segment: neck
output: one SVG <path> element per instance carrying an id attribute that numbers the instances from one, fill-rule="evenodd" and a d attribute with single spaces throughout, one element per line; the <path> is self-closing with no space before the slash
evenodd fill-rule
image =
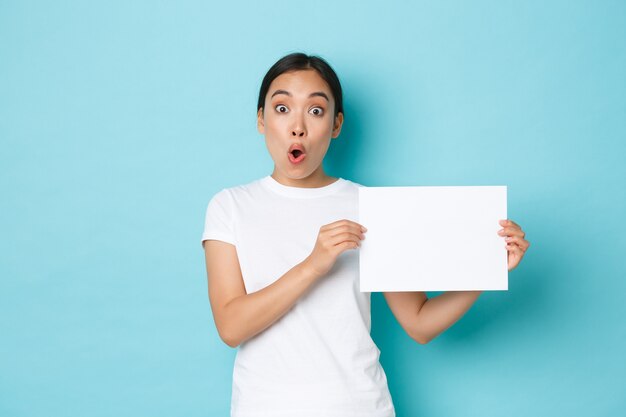
<path id="1" fill-rule="evenodd" d="M 289 177 L 278 172 L 275 167 L 271 177 L 281 184 L 288 186 L 304 188 L 320 188 L 331 184 L 338 180 L 337 178 L 328 176 L 321 167 L 320 168 L 307 177 L 299 178 Z"/>

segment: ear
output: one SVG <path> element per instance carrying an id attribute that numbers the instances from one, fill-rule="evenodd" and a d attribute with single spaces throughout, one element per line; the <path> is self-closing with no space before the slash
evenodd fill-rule
<path id="1" fill-rule="evenodd" d="M 257 113 L 257 129 L 260 134 L 265 134 L 264 125 L 263 108 L 259 108 L 258 112 Z"/>
<path id="2" fill-rule="evenodd" d="M 335 120 L 332 133 L 332 138 L 336 138 L 339 136 L 343 123 L 344 118 L 342 112 L 339 112 L 335 118 Z"/>

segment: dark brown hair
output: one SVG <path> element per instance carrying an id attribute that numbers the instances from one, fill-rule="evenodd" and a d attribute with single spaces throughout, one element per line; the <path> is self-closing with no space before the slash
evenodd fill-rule
<path id="1" fill-rule="evenodd" d="M 292 53 L 278 60 L 268 71 L 263 79 L 260 90 L 257 107 L 257 111 L 264 108 L 265 99 L 272 81 L 283 73 L 300 70 L 314 69 L 328 85 L 334 98 L 335 103 L 334 116 L 336 117 L 340 111 L 343 114 L 342 90 L 338 76 L 329 64 L 323 58 L 316 56 L 310 56 L 303 53 Z"/>

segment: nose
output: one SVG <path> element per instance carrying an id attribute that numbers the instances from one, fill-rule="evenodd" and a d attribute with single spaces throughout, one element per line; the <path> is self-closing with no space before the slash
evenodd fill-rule
<path id="1" fill-rule="evenodd" d="M 302 137 L 305 135 L 306 131 L 304 121 L 302 117 L 296 117 L 292 129 L 291 133 L 293 137 Z"/>

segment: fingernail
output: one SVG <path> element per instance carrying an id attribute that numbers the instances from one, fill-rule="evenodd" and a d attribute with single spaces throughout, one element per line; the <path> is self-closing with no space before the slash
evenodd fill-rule
<path id="1" fill-rule="evenodd" d="M 363 226 L 361 226 L 361 228 L 363 232 L 367 232 L 367 228 L 366 228 Z"/>

